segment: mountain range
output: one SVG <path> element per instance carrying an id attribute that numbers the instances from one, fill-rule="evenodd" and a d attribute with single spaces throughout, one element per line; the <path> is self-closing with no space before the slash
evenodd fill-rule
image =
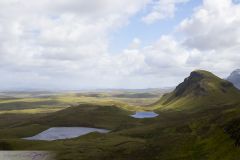
<path id="1" fill-rule="evenodd" d="M 235 86 L 236 87 L 239 89 L 240 89 L 240 69 L 237 69 L 233 71 L 227 79 L 228 81 L 232 82 Z"/>

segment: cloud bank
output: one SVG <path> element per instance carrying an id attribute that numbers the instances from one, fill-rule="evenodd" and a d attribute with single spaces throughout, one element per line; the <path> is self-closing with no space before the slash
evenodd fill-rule
<path id="1" fill-rule="evenodd" d="M 150 44 L 145 45 L 141 43 L 144 39 L 134 38 L 128 48 L 124 48 L 120 53 L 110 53 L 109 48 L 111 33 L 129 25 L 133 17 L 150 5 L 150 10 L 139 20 L 150 25 L 155 22 L 168 18 L 174 18 L 175 13 L 178 4 L 187 3 L 187 0 L 133 0 L 129 1 L 125 0 L 118 1 L 102 0 L 91 1 L 75 0 L 45 0 L 39 1 L 15 0 L 0 0 L 0 72 L 2 76 L 0 80 L 0 89 L 30 88 L 61 89 L 102 88 L 141 88 L 171 86 L 176 84 L 182 80 L 191 70 L 200 68 L 209 70 L 223 77 L 239 66 L 240 56 L 239 52 L 240 48 L 240 5 L 230 0 L 203 0 L 202 5 L 197 7 L 192 15 L 183 19 L 181 23 L 175 26 L 176 30 L 171 34 L 166 33 Z"/>

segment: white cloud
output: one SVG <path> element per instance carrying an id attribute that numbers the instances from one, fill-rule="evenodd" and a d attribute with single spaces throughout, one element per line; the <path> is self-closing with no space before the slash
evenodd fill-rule
<path id="1" fill-rule="evenodd" d="M 239 67 L 240 57 L 239 59 L 240 39 L 240 5 L 232 2 L 232 0 L 204 0 L 203 5 L 196 9 L 195 13 L 191 17 L 186 19 L 182 21 L 177 30 L 184 38 L 183 46 L 184 45 L 191 49 L 196 49 L 199 53 L 190 56 L 188 62 L 200 67 L 208 69 L 214 71 L 220 75 L 225 76 L 234 69 Z"/>
<path id="2" fill-rule="evenodd" d="M 152 3 L 152 8 L 150 12 L 145 16 L 142 19 L 145 23 L 150 24 L 163 19 L 170 18 L 174 17 L 176 10 L 177 10 L 176 5 L 183 3 L 185 3 L 189 1 L 190 0 L 153 0 Z"/>
<path id="3" fill-rule="evenodd" d="M 43 0 L 39 1 L 17 0 L 0 0 L 0 7 L 0 65 L 3 66 L 0 70 L 6 74 L 17 74 L 16 82 L 20 79 L 21 72 L 25 78 L 27 73 L 37 75 L 31 77 L 45 77 L 43 79 L 55 81 L 60 76 L 62 80 L 66 77 L 78 79 L 90 79 L 101 72 L 105 72 L 103 69 L 107 70 L 104 63 L 113 60 L 108 52 L 109 33 L 127 24 L 130 17 L 136 13 L 148 3 L 148 0 L 123 0 L 119 1 L 103 0 L 88 1 L 80 0 Z M 42 85 L 47 85 L 44 82 L 42 83 L 36 78 L 35 84 Z M 30 82 L 26 81 L 26 85 Z"/>
<path id="4" fill-rule="evenodd" d="M 178 30 L 186 36 L 185 44 L 191 47 L 198 48 L 202 50 L 217 49 L 222 49 L 235 46 L 240 44 L 240 5 L 236 5 L 230 0 L 204 0 L 202 6 L 198 9 L 196 11 L 193 16 L 183 21 L 180 26 Z"/>
<path id="5" fill-rule="evenodd" d="M 192 16 L 184 20 L 177 28 L 177 34 L 183 35 L 179 38 L 175 34 L 162 36 L 156 41 L 144 46 L 144 39 L 134 38 L 127 48 L 123 49 L 120 53 L 109 53 L 109 34 L 121 27 L 128 24 L 129 19 L 148 4 L 151 0 L 123 0 L 119 1 L 101 0 L 94 1 L 72 0 L 43 0 L 39 1 L 15 0 L 0 0 L 0 72 L 4 77 L 0 79 L 0 88 L 19 87 L 24 87 L 68 89 L 104 87 L 142 88 L 166 86 L 177 84 L 194 69 L 206 69 L 223 76 L 231 72 L 232 69 L 239 67 L 240 56 L 239 52 L 240 48 L 240 6 L 229 0 L 204 0 L 203 5 L 197 8 Z M 176 9 L 176 4 L 187 2 L 187 0 L 157 0 L 153 5 L 152 11 L 148 15 L 143 18 L 146 23 L 152 23 L 160 19 L 172 17 Z"/>
<path id="6" fill-rule="evenodd" d="M 129 47 L 129 48 L 134 49 L 138 49 L 141 45 L 141 40 L 138 38 L 134 38 L 132 42 Z"/>
<path id="7" fill-rule="evenodd" d="M 151 85 L 158 86 L 167 86 L 171 84 L 170 82 L 176 81 L 179 82 L 183 79 L 183 75 L 187 75 L 190 70 L 194 69 L 194 67 L 186 65 L 189 55 L 194 51 L 189 50 L 174 39 L 174 37 L 168 36 L 161 36 L 160 39 L 153 43 L 142 48 L 130 48 L 124 51 L 121 55 L 122 58 L 117 58 L 118 62 L 123 64 L 118 67 L 126 71 L 128 76 L 135 76 L 140 75 L 146 78 L 145 80 L 149 79 L 153 80 L 154 79 L 158 79 L 157 83 Z"/>

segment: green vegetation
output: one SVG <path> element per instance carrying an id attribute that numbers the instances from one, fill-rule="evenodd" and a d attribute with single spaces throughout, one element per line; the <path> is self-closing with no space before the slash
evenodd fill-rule
<path id="1" fill-rule="evenodd" d="M 206 71 L 193 71 L 191 75 L 172 92 L 163 96 L 159 101 L 147 106 L 134 106 L 122 101 L 116 101 L 103 93 L 86 97 L 78 94 L 60 95 L 53 97 L 59 106 L 66 104 L 69 106 L 55 112 L 43 112 L 31 114 L 27 114 L 23 113 L 19 114 L 13 113 L 0 115 L 0 149 L 5 150 L 45 150 L 56 151 L 58 160 L 109 160 L 107 159 L 122 160 L 128 159 L 135 160 L 236 160 L 240 159 L 240 92 L 230 83 L 217 77 L 211 73 Z M 28 141 L 20 138 L 32 136 L 48 128 L 56 126 L 82 126 L 111 129 L 111 133 L 105 134 L 93 133 L 73 139 L 50 141 Z M 129 116 L 136 110 L 155 110 L 159 115 L 158 117 L 149 119 L 135 119 Z M 38 100 L 28 99 L 33 104 Z M 13 102 L 27 102 L 19 99 Z M 8 100 L 8 104 L 14 101 Z"/>
<path id="2" fill-rule="evenodd" d="M 208 108 L 209 106 L 214 107 L 225 105 L 238 104 L 240 98 L 240 94 L 239 90 L 234 87 L 230 82 L 223 80 L 209 72 L 200 70 L 197 71 L 193 71 L 188 78 L 185 79 L 183 83 L 179 84 L 173 92 L 164 95 L 159 101 L 155 103 L 155 107 L 156 106 L 161 109 L 175 109 L 179 110 L 192 109 L 195 111 L 204 109 L 204 107 Z"/>

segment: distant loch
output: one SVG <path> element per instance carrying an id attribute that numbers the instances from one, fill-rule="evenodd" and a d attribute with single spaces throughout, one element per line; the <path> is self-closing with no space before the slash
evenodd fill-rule
<path id="1" fill-rule="evenodd" d="M 40 140 L 51 141 L 55 140 L 66 139 L 75 138 L 80 136 L 85 135 L 92 132 L 107 133 L 109 132 L 109 130 L 103 129 L 94 128 L 82 127 L 52 127 L 54 128 L 49 128 L 49 129 L 38 134 L 32 137 L 23 138 L 26 140 Z"/>
<path id="2" fill-rule="evenodd" d="M 158 116 L 158 114 L 154 112 L 136 112 L 135 114 L 131 115 L 131 117 L 139 119 L 148 118 L 153 118 Z"/>

